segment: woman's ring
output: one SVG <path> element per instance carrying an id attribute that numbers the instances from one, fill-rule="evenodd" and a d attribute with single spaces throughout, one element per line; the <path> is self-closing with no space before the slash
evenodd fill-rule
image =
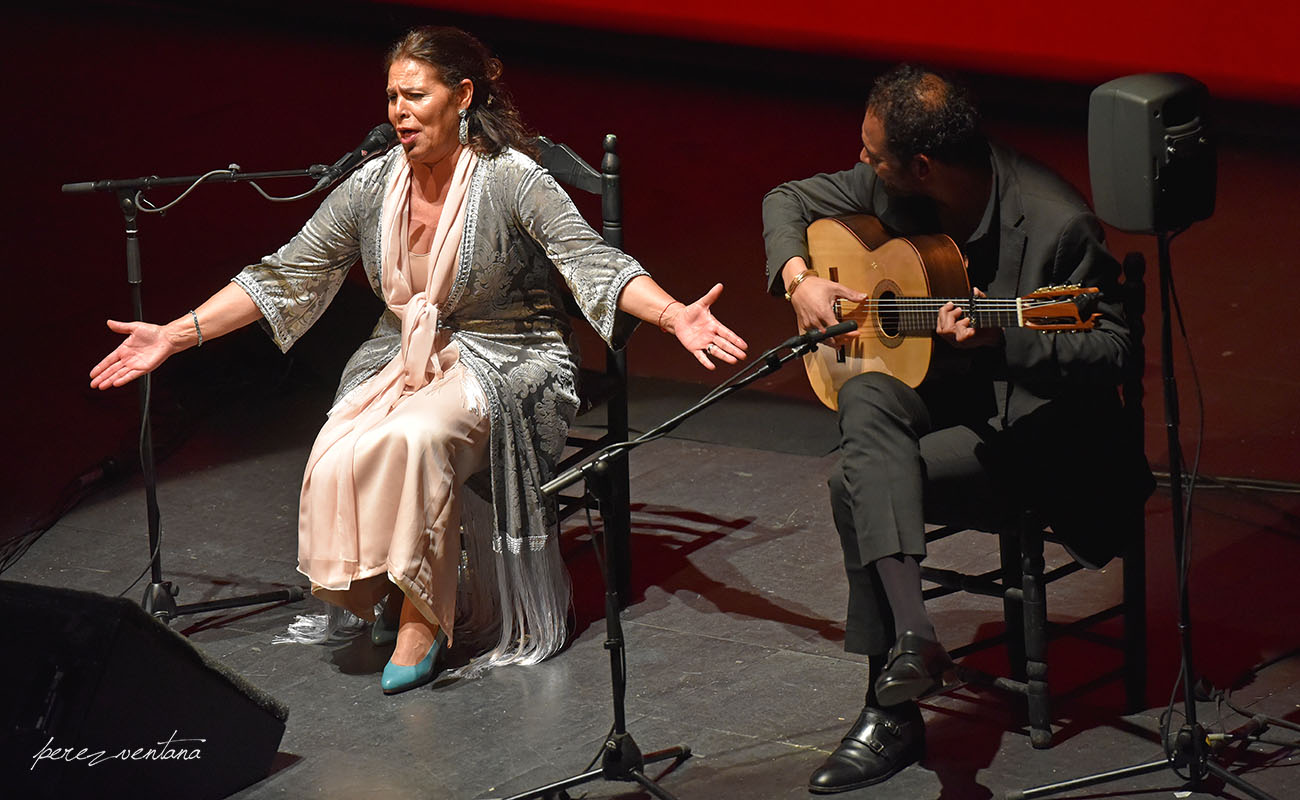
<path id="1" fill-rule="evenodd" d="M 712 355 L 714 348 L 715 347 L 713 343 L 711 343 L 707 346 L 706 351 L 708 354 Z"/>

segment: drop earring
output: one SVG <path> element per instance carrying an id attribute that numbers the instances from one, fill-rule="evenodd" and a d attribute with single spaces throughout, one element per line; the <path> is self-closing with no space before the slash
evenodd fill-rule
<path id="1" fill-rule="evenodd" d="M 466 109 L 460 109 L 458 113 L 459 119 L 458 136 L 458 140 L 461 145 L 467 145 L 469 142 L 469 129 Z"/>

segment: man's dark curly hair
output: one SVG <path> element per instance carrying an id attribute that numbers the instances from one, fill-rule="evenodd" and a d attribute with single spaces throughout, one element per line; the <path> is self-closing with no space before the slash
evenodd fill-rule
<path id="1" fill-rule="evenodd" d="M 901 64 L 878 78 L 873 85 L 866 109 L 879 119 L 884 129 L 890 153 L 905 165 L 915 156 L 924 155 L 948 164 L 975 165 L 987 160 L 987 142 L 980 128 L 979 112 L 969 91 L 944 75 L 916 64 Z"/>

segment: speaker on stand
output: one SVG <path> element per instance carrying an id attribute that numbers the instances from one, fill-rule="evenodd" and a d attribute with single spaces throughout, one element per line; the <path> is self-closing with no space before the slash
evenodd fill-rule
<path id="1" fill-rule="evenodd" d="M 1091 94 L 1088 119 L 1088 146 L 1090 177 L 1095 211 L 1102 220 L 1126 232 L 1154 234 L 1176 231 L 1211 216 L 1215 206 L 1216 180 L 1216 151 L 1205 122 L 1208 92 L 1204 85 L 1184 75 L 1169 73 L 1126 76 L 1097 87 Z"/>
<path id="2" fill-rule="evenodd" d="M 1186 779 L 1191 789 L 1200 790 L 1211 775 L 1256 800 L 1274 799 L 1211 758 L 1207 729 L 1198 721 L 1196 701 L 1197 676 L 1192 651 L 1189 580 L 1189 545 L 1185 523 L 1183 459 L 1178 432 L 1179 408 L 1173 370 L 1171 310 L 1173 294 L 1169 241 L 1196 221 L 1207 219 L 1215 210 L 1216 152 L 1205 121 L 1209 96 L 1205 85 L 1187 76 L 1170 72 L 1126 76 L 1098 86 L 1091 94 L 1088 127 L 1089 166 L 1095 211 L 1102 220 L 1126 232 L 1153 234 L 1157 237 L 1162 319 L 1161 342 L 1164 407 L 1168 443 L 1171 508 L 1181 654 L 1179 684 L 1184 692 L 1183 725 L 1162 731 L 1163 758 L 1051 784 L 1008 793 L 1008 800 L 1026 800 L 1167 769 Z M 1246 740 L 1263 728 L 1253 722 L 1244 732 L 1230 734 L 1235 740 Z"/>

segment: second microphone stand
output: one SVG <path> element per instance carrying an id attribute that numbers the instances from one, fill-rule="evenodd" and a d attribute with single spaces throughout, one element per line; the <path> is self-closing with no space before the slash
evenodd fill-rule
<path id="1" fill-rule="evenodd" d="M 166 623 L 178 616 L 253 605 L 297 601 L 305 598 L 305 589 L 297 586 L 270 592 L 184 605 L 176 604 L 179 588 L 163 577 L 161 558 L 161 532 L 150 408 L 152 375 L 146 373 L 138 381 L 138 400 L 140 423 L 140 462 L 145 491 L 151 579 L 141 601 L 145 612 Z M 133 320 L 143 321 L 142 285 L 143 281 L 139 239 L 140 194 L 149 188 L 164 186 L 196 185 L 201 182 L 248 182 L 272 178 L 293 177 L 321 178 L 328 169 L 321 164 L 307 169 L 252 173 L 242 173 L 233 165 L 229 169 L 215 171 L 206 175 L 162 178 L 157 177 L 64 184 L 62 190 L 66 193 L 112 192 L 124 219 L 127 275 Z"/>
<path id="2" fill-rule="evenodd" d="M 606 589 L 605 596 L 606 648 L 609 653 L 614 719 L 613 728 L 602 746 L 599 768 L 514 795 L 506 800 L 568 800 L 567 789 L 596 780 L 635 782 L 652 795 L 663 800 L 675 800 L 674 796 L 644 774 L 644 765 L 670 760 L 682 761 L 691 756 L 690 747 L 683 745 L 643 754 L 627 729 L 624 703 L 627 684 L 626 647 L 619 612 L 618 577 L 613 559 L 606 557 L 602 561 Z M 542 492 L 550 497 L 579 480 L 585 480 L 587 489 L 595 499 L 603 517 L 614 512 L 610 498 L 614 496 L 606 473 L 609 465 L 637 447 L 667 434 L 688 418 L 743 387 L 778 370 L 787 362 L 812 350 L 821 340 L 857 327 L 852 323 L 843 323 L 825 331 L 793 338 L 764 354 L 751 375 L 740 374 L 712 391 L 694 405 L 634 440 L 610 445 L 588 460 L 570 469 L 543 485 Z M 786 355 L 776 356 L 777 351 L 790 348 Z M 620 543 L 626 552 L 626 543 Z"/>
<path id="3" fill-rule="evenodd" d="M 1172 315 L 1171 303 L 1173 292 L 1169 231 L 1161 231 L 1157 235 L 1162 320 L 1161 331 L 1161 352 L 1165 423 L 1168 444 L 1172 526 L 1178 599 L 1178 625 L 1181 662 L 1179 680 L 1183 688 L 1184 724 L 1175 732 L 1170 732 L 1162 743 L 1165 757 L 1134 765 L 1009 793 L 1008 800 L 1027 800 L 1168 769 L 1185 778 L 1191 790 L 1201 791 L 1208 777 L 1213 776 L 1255 800 L 1277 800 L 1274 796 L 1260 789 L 1216 762 L 1212 757 L 1206 729 L 1198 720 L 1196 689 L 1197 681 L 1192 646 L 1187 528 L 1184 511 L 1185 482 L 1182 466 L 1183 461 L 1179 433 L 1179 406 L 1173 364 Z M 1182 767 L 1188 771 L 1186 777 L 1177 772 Z"/>

